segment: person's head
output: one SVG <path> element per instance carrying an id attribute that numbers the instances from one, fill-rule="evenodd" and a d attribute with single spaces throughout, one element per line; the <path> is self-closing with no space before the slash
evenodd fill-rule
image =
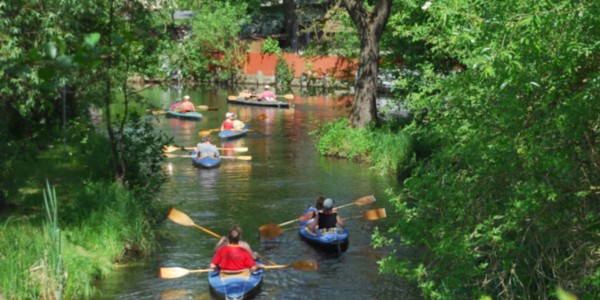
<path id="1" fill-rule="evenodd" d="M 183 101 L 189 101 L 190 100 L 190 96 L 189 95 L 185 95 L 183 98 Z"/>
<path id="2" fill-rule="evenodd" d="M 324 200 L 323 205 L 323 210 L 330 210 L 332 209 L 334 205 L 334 201 L 330 198 L 328 198 Z"/>
<path id="3" fill-rule="evenodd" d="M 233 119 L 235 115 L 233 112 L 227 112 L 225 115 L 225 117 L 229 119 Z"/>
<path id="4" fill-rule="evenodd" d="M 241 238 L 242 233 L 242 229 L 237 225 L 234 225 L 230 230 L 227 237 L 229 243 L 232 244 L 238 244 Z"/>
<path id="5" fill-rule="evenodd" d="M 265 85 L 264 89 L 266 90 L 270 90 L 271 87 L 269 85 Z"/>
<path id="6" fill-rule="evenodd" d="M 212 138 L 210 134 L 207 135 L 206 134 L 203 138 L 204 143 L 205 142 L 209 142 L 209 144 L 212 140 Z"/>
<path id="7" fill-rule="evenodd" d="M 317 198 L 315 206 L 317 210 L 321 210 L 323 209 L 323 205 L 325 200 L 325 197 L 321 195 Z"/>

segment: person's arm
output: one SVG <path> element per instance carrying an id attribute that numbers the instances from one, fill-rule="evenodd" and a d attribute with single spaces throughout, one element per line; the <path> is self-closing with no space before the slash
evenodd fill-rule
<path id="1" fill-rule="evenodd" d="M 313 231 L 316 229 L 319 219 L 319 215 L 318 212 L 314 218 L 314 221 L 311 223 L 306 226 Z"/>
<path id="2" fill-rule="evenodd" d="M 214 251 L 218 251 L 221 248 L 227 245 L 227 238 L 225 237 L 221 237 L 220 239 L 215 246 L 215 247 Z"/>
<path id="3" fill-rule="evenodd" d="M 341 227 L 345 227 L 345 225 L 342 218 L 341 218 L 339 214 L 337 214 L 336 218 L 337 226 Z"/>
<path id="4" fill-rule="evenodd" d="M 240 241 L 239 244 L 239 246 L 247 251 L 251 256 L 253 260 L 257 259 L 258 258 L 258 254 L 257 253 L 253 251 L 248 243 L 244 241 Z"/>
<path id="5" fill-rule="evenodd" d="M 218 270 L 218 269 L 217 265 L 216 265 L 212 263 L 210 263 L 210 268 L 216 271 Z"/>

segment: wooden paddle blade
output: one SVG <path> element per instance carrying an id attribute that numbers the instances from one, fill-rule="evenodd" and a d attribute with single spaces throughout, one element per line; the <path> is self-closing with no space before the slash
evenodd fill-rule
<path id="1" fill-rule="evenodd" d="M 168 216 L 169 219 L 178 224 L 186 226 L 194 226 L 195 224 L 193 220 L 186 214 L 174 208 L 172 208 L 169 213 Z"/>
<path id="2" fill-rule="evenodd" d="M 353 202 L 355 205 L 360 206 L 361 206 L 375 202 L 376 200 L 373 194 L 368 196 L 365 196 L 358 199 Z"/>
<path id="3" fill-rule="evenodd" d="M 228 98 L 228 100 L 232 100 L 232 101 L 237 99 L 237 97 L 232 95 L 229 95 Z"/>
<path id="4" fill-rule="evenodd" d="M 248 160 L 246 161 L 252 160 L 252 157 L 250 156 L 220 156 L 221 158 L 226 159 L 233 159 L 244 160 Z"/>
<path id="5" fill-rule="evenodd" d="M 259 232 L 261 240 L 262 239 L 267 239 L 265 240 L 273 239 L 279 236 L 283 231 L 279 225 L 275 224 L 266 224 L 259 227 Z"/>
<path id="6" fill-rule="evenodd" d="M 183 148 L 171 145 L 166 145 L 165 147 L 164 145 L 162 151 L 165 153 L 169 153 L 174 152 L 179 150 L 183 150 L 181 149 Z"/>
<path id="7" fill-rule="evenodd" d="M 385 208 L 381 208 L 379 209 L 373 209 L 368 211 L 363 214 L 363 217 L 368 220 L 376 220 L 384 218 L 386 218 L 386 213 Z"/>
<path id="8" fill-rule="evenodd" d="M 159 277 L 167 279 L 178 278 L 188 275 L 190 273 L 188 269 L 177 267 L 171 267 L 167 268 L 160 268 L 159 273 Z"/>
<path id="9" fill-rule="evenodd" d="M 216 149 L 223 150 L 232 150 L 236 152 L 248 152 L 248 148 L 246 147 L 240 147 L 226 148 L 220 147 Z"/>
<path id="10" fill-rule="evenodd" d="M 285 94 L 283 97 L 288 100 L 292 100 L 294 99 L 294 95 L 292 94 Z"/>
<path id="11" fill-rule="evenodd" d="M 189 158 L 192 156 L 188 155 L 182 155 L 167 153 L 163 153 L 163 156 L 167 158 Z"/>
<path id="12" fill-rule="evenodd" d="M 290 267 L 296 269 L 296 270 L 307 271 L 314 271 L 320 269 L 316 260 L 303 260 L 301 261 L 297 261 L 291 264 L 290 263 Z"/>

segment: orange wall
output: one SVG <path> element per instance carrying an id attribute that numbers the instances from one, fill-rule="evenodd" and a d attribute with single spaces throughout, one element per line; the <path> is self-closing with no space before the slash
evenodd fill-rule
<path id="1" fill-rule="evenodd" d="M 289 54 L 287 53 L 282 55 L 290 67 L 294 68 L 295 72 L 294 77 L 301 77 L 303 72 L 312 71 L 316 73 L 315 76 L 320 78 L 325 72 L 329 77 L 334 76 L 339 79 L 346 79 L 348 80 L 353 78 L 359 61 L 355 59 L 348 59 L 337 56 L 321 56 L 308 58 L 295 54 Z M 277 59 L 277 55 L 273 54 L 247 53 L 247 58 L 243 69 L 246 74 L 251 75 L 256 75 L 260 70 L 264 76 L 274 76 Z"/>

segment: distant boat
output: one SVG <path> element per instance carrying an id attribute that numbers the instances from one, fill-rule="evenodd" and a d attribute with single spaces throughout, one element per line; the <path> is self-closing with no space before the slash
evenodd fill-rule
<path id="1" fill-rule="evenodd" d="M 244 129 L 240 130 L 225 130 L 218 133 L 219 137 L 223 140 L 230 140 L 242 137 L 246 135 L 248 131 L 247 129 Z"/>
<path id="2" fill-rule="evenodd" d="M 279 101 L 275 101 L 251 99 L 243 97 L 235 96 L 228 96 L 227 101 L 230 103 L 235 104 L 248 105 L 268 107 L 285 108 L 290 108 L 291 104 L 288 102 Z"/>
<path id="3" fill-rule="evenodd" d="M 219 158 L 210 157 L 198 158 L 197 155 L 197 151 L 193 151 L 191 155 L 192 160 L 195 166 L 197 166 L 203 168 L 215 168 L 219 166 L 222 160 L 219 156 Z"/>
<path id="4" fill-rule="evenodd" d="M 166 110 L 166 117 L 172 117 L 176 118 L 194 120 L 198 120 L 202 119 L 203 115 L 201 113 L 197 112 L 189 112 L 183 113 L 175 111 L 170 110 Z"/>

